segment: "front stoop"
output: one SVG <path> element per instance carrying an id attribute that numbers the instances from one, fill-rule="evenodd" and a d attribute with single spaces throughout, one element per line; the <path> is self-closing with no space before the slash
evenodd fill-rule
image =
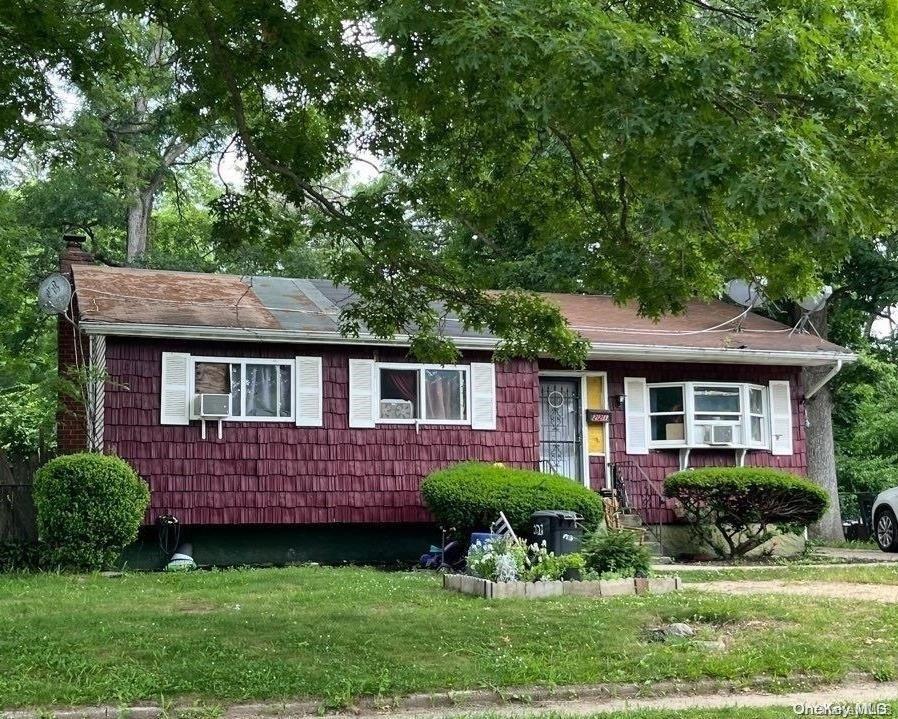
<path id="1" fill-rule="evenodd" d="M 565 596 L 575 596 L 596 598 L 629 595 L 662 594 L 681 590 L 681 581 L 679 577 L 667 578 L 648 578 L 578 581 L 516 582 L 495 582 L 467 575 L 447 574 L 443 576 L 443 589 L 489 599 L 515 598 L 532 599 Z"/>
<path id="2" fill-rule="evenodd" d="M 621 524 L 623 528 L 640 533 L 641 539 L 641 543 L 647 550 L 652 557 L 652 564 L 673 564 L 672 558 L 664 554 L 664 549 L 654 526 L 645 525 L 640 515 L 636 514 L 625 514 L 621 516 Z"/>

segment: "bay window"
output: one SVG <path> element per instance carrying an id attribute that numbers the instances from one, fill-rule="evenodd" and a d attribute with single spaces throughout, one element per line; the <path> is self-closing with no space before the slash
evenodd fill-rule
<path id="1" fill-rule="evenodd" d="M 648 384 L 649 399 L 650 446 L 658 448 L 669 447 L 703 447 L 726 446 L 766 448 L 769 442 L 769 420 L 767 391 L 765 387 L 734 383 L 685 383 Z"/>
<path id="2" fill-rule="evenodd" d="M 419 365 L 396 363 L 380 363 L 377 367 L 378 395 L 377 410 L 377 420 L 381 422 L 408 423 L 414 422 L 447 423 L 466 423 L 470 421 L 468 410 L 468 366 Z"/>

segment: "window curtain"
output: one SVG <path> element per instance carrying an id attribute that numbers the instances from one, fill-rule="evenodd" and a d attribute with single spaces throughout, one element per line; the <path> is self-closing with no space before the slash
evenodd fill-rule
<path id="1" fill-rule="evenodd" d="M 460 373 L 456 371 L 442 370 L 427 370 L 425 374 L 425 390 L 426 396 L 427 418 L 437 420 L 455 420 L 462 419 L 462 415 L 460 402 L 461 392 Z"/>
<path id="2" fill-rule="evenodd" d="M 412 371 L 395 371 L 390 374 L 390 378 L 393 384 L 399 399 L 407 400 L 414 403 L 416 396 L 416 389 L 417 373 Z"/>
<path id="3" fill-rule="evenodd" d="M 246 365 L 246 388 L 247 392 L 246 401 L 246 416 L 269 417 L 277 416 L 278 409 L 277 404 L 277 379 L 278 367 L 274 365 Z"/>

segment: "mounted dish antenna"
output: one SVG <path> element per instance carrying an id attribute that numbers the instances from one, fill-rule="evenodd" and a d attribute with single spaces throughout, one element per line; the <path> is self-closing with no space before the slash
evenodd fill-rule
<path id="1" fill-rule="evenodd" d="M 801 317 L 793 328 L 792 333 L 797 332 L 808 333 L 808 326 L 819 337 L 820 335 L 816 328 L 810 320 L 810 314 L 823 309 L 831 296 L 832 296 L 833 290 L 831 286 L 825 285 L 817 293 L 798 299 L 797 304 L 804 310 Z"/>
<path id="2" fill-rule="evenodd" d="M 56 315 L 65 313 L 69 306 L 72 296 L 72 288 L 68 279 L 60 273 L 53 273 L 41 281 L 38 290 L 38 302 L 40 309 L 46 313 Z"/>
<path id="3" fill-rule="evenodd" d="M 727 296 L 734 302 L 747 308 L 754 308 L 760 306 L 764 300 L 760 285 L 754 281 L 750 282 L 740 279 L 733 279 L 728 282 L 725 289 Z"/>
<path id="4" fill-rule="evenodd" d="M 832 295 L 833 288 L 827 285 L 822 287 L 820 291 L 812 295 L 800 299 L 796 302 L 807 312 L 813 312 L 821 310 L 826 304 L 828 300 Z"/>

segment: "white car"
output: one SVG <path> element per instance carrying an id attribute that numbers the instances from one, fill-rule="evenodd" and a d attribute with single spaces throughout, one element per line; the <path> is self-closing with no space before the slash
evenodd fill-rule
<path id="1" fill-rule="evenodd" d="M 898 487 L 882 491 L 875 499 L 872 510 L 873 534 L 876 541 L 882 551 L 891 552 L 898 552 Z"/>

